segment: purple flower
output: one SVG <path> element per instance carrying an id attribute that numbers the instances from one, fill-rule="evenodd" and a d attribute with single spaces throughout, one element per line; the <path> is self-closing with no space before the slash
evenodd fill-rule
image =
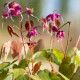
<path id="1" fill-rule="evenodd" d="M 4 6 L 4 10 L 3 14 L 4 12 L 3 16 L 6 20 L 9 16 L 11 19 L 12 20 L 14 21 L 12 17 L 12 16 L 16 16 L 20 14 L 21 16 L 21 22 L 23 19 L 22 12 L 22 8 L 21 7 L 17 2 L 13 1 L 14 2 L 5 3 Z M 5 7 L 8 7 L 8 10 L 6 11 L 5 12 Z M 5 15 L 4 16 L 4 14 L 5 14 Z"/>
<path id="2" fill-rule="evenodd" d="M 6 21 L 7 19 L 9 16 L 9 15 L 8 11 L 4 11 L 3 14 L 2 14 L 5 19 Z"/>
<path id="3" fill-rule="evenodd" d="M 62 20 L 63 23 L 63 19 L 61 15 L 57 12 L 57 13 L 50 14 L 46 17 L 47 21 L 51 21 L 50 20 L 54 21 L 58 19 L 59 16 Z"/>
<path id="4" fill-rule="evenodd" d="M 58 31 L 56 36 L 57 38 L 58 40 L 58 38 L 63 39 L 65 36 L 65 32 L 63 31 Z"/>
<path id="5" fill-rule="evenodd" d="M 32 36 L 35 37 L 39 34 L 40 34 L 37 30 L 38 27 L 42 27 L 41 26 L 37 26 L 35 27 L 31 30 L 28 32 L 27 37 L 29 37 L 29 40 L 32 42 L 31 38 Z"/>
<path id="6" fill-rule="evenodd" d="M 54 26 L 53 25 L 52 30 L 54 33 L 57 32 L 58 32 L 58 28 Z"/>
<path id="7" fill-rule="evenodd" d="M 28 14 L 32 16 L 33 11 L 34 12 L 33 8 L 27 8 L 27 6 L 25 6 L 25 8 Z"/>

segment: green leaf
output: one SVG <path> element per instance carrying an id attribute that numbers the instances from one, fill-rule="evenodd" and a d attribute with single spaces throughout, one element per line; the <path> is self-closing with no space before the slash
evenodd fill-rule
<path id="1" fill-rule="evenodd" d="M 9 70 L 7 69 L 8 70 L 4 70 L 0 72 L 0 80 L 4 80 L 7 75 L 7 74 Z"/>
<path id="2" fill-rule="evenodd" d="M 61 73 L 59 71 L 58 74 L 62 76 L 62 78 L 66 79 L 64 80 L 70 80 Z"/>
<path id="3" fill-rule="evenodd" d="M 78 65 L 80 66 L 80 58 L 76 56 L 75 55 L 75 59 Z"/>
<path id="4" fill-rule="evenodd" d="M 0 70 L 6 67 L 11 63 L 8 62 L 4 62 L 0 64 Z"/>
<path id="5" fill-rule="evenodd" d="M 63 59 L 63 61 L 60 66 L 59 68 L 59 72 L 63 74 L 65 76 L 70 79 L 73 73 L 75 68 L 75 64 L 73 63 L 69 63 L 71 62 L 71 58 L 69 57 L 65 57 L 67 58 Z"/>
<path id="6" fill-rule="evenodd" d="M 56 48 L 55 48 L 53 52 L 54 55 L 56 56 L 60 63 L 61 63 L 64 57 L 64 55 L 61 51 Z"/>
<path id="7" fill-rule="evenodd" d="M 41 55 L 46 59 L 52 58 L 51 57 L 51 56 L 46 50 L 42 50 Z"/>
<path id="8" fill-rule="evenodd" d="M 51 72 L 50 71 L 50 75 L 49 73 L 51 80 L 61 80 L 60 77 L 59 77 L 55 74 Z"/>
<path id="9" fill-rule="evenodd" d="M 26 59 L 22 59 L 24 60 L 20 60 L 22 61 L 18 64 L 20 65 L 15 64 L 14 63 L 13 68 L 21 68 L 25 69 L 28 65 Z"/>
<path id="10" fill-rule="evenodd" d="M 42 80 L 61 80 L 57 75 L 51 72 L 49 72 L 46 68 L 45 70 L 41 70 L 37 73 L 38 75 L 41 79 Z"/>
<path id="11" fill-rule="evenodd" d="M 16 79 L 17 80 L 30 80 L 29 75 L 25 74 L 21 74 L 23 75 L 19 75 Z"/>
<path id="12" fill-rule="evenodd" d="M 6 78 L 3 80 L 13 80 L 13 73 L 9 73 L 11 74 L 8 74 Z"/>
<path id="13" fill-rule="evenodd" d="M 21 68 L 15 68 L 17 69 L 13 69 L 13 73 L 15 78 L 16 78 L 20 75 L 24 74 L 25 72 L 25 70 Z"/>
<path id="14" fill-rule="evenodd" d="M 79 67 L 75 74 L 72 76 L 71 80 L 80 80 L 80 67 Z"/>
<path id="15" fill-rule="evenodd" d="M 35 80 L 42 80 L 37 77 L 33 75 L 30 75 L 31 78 Z"/>
<path id="16" fill-rule="evenodd" d="M 39 57 L 40 57 L 40 55 L 42 51 L 40 51 L 36 52 L 33 56 L 33 60 L 34 60 Z"/>
<path id="17" fill-rule="evenodd" d="M 49 76 L 49 72 L 46 68 L 45 70 L 42 70 L 38 71 L 38 76 L 43 80 L 51 80 Z"/>
<path id="18" fill-rule="evenodd" d="M 25 75 L 25 70 L 21 68 L 15 68 L 17 69 L 13 69 L 14 78 L 17 80 L 29 80 L 29 77 L 26 73 Z"/>

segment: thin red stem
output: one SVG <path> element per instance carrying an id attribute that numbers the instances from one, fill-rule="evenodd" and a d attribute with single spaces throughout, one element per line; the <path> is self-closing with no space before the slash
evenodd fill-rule
<path id="1" fill-rule="evenodd" d="M 64 55 L 66 59 L 67 54 L 66 56 L 66 54 L 62 43 L 62 40 L 60 38 L 60 42 Z"/>
<path id="2" fill-rule="evenodd" d="M 76 44 L 75 48 L 78 48 L 78 46 L 80 39 L 80 34 Z M 71 57 L 72 58 L 75 54 L 76 49 L 74 49 L 74 50 Z"/>

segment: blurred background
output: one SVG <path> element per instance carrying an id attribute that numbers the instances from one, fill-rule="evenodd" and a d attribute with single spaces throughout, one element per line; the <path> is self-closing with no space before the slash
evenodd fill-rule
<path id="1" fill-rule="evenodd" d="M 58 10 L 59 14 L 61 14 L 64 20 L 64 23 L 68 22 L 66 21 L 71 21 L 71 32 L 73 39 L 72 37 L 72 41 L 69 45 L 69 49 L 73 48 L 75 45 L 78 38 L 80 34 L 80 0 L 14 0 L 16 1 L 20 4 L 23 9 L 24 12 L 25 10 L 25 5 L 26 5 L 31 8 L 34 8 L 34 15 L 38 17 L 39 18 L 45 17 L 44 18 L 49 14 L 53 13 L 53 10 Z M 7 26 L 10 25 L 14 25 L 12 24 L 18 25 L 18 21 L 16 19 L 13 23 L 8 17 L 8 19 L 3 26 L 3 29 L 2 26 L 2 22 L 5 20 L 3 19 L 2 18 L 3 7 L 4 3 L 5 3 L 9 1 L 14 1 L 12 0 L 0 0 L 0 45 L 1 47 L 2 43 L 7 42 L 9 40 L 17 40 L 18 38 L 14 36 L 12 37 L 10 37 L 9 33 L 8 35 Z M 46 32 L 42 33 L 40 29 L 41 35 L 36 37 L 36 42 L 37 40 L 42 38 L 43 39 L 45 44 L 45 48 L 49 48 L 50 46 L 50 35 Z M 67 39 L 68 25 L 67 25 L 62 29 L 65 31 L 66 35 L 65 39 L 62 40 L 64 47 L 65 49 L 66 39 Z M 58 41 L 57 40 L 56 38 L 55 40 L 55 45 L 54 43 L 55 47 L 62 49 L 61 48 L 61 47 Z M 25 13 L 24 15 L 23 26 L 25 21 L 27 19 L 27 15 Z M 35 19 L 34 20 L 36 25 L 37 20 Z M 16 29 L 15 31 L 19 34 L 18 30 Z M 26 36 L 26 33 L 25 34 Z"/>

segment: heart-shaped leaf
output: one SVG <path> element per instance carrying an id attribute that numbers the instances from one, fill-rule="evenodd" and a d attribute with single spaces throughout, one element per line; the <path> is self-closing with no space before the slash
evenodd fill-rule
<path id="1" fill-rule="evenodd" d="M 75 64 L 73 63 L 69 63 L 71 62 L 71 58 L 69 57 L 65 57 L 67 58 L 64 58 L 62 63 L 61 64 L 59 68 L 59 71 L 65 76 L 70 79 L 73 73 L 75 68 Z"/>

